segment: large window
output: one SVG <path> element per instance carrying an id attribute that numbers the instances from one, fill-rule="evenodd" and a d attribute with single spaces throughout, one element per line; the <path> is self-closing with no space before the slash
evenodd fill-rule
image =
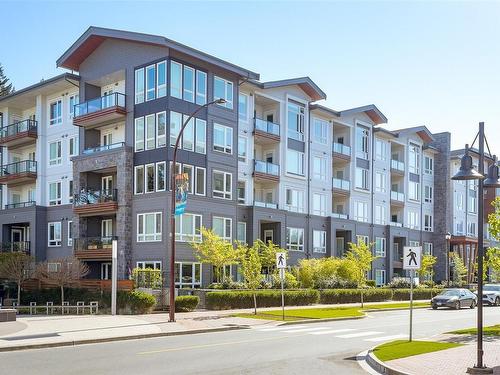
<path id="1" fill-rule="evenodd" d="M 238 139 L 238 160 L 244 162 L 246 162 L 247 158 L 247 138 L 245 137 L 239 136 Z"/>
<path id="2" fill-rule="evenodd" d="M 408 191 L 408 196 L 409 200 L 418 201 L 420 200 L 420 185 L 418 182 L 410 181 L 409 180 Z"/>
<path id="3" fill-rule="evenodd" d="M 375 175 L 375 191 L 385 193 L 387 188 L 387 181 L 386 174 L 382 172 L 376 172 Z"/>
<path id="4" fill-rule="evenodd" d="M 355 187 L 359 189 L 365 190 L 369 190 L 369 170 L 364 168 L 356 167 L 355 172 Z"/>
<path id="5" fill-rule="evenodd" d="M 158 148 L 167 146 L 166 145 L 166 112 L 161 112 L 156 114 L 156 147 Z"/>
<path id="6" fill-rule="evenodd" d="M 238 112 L 239 120 L 243 121 L 247 121 L 248 119 L 248 108 L 249 96 L 246 94 L 241 93 L 239 94 L 238 103 Z"/>
<path id="7" fill-rule="evenodd" d="M 314 118 L 313 123 L 313 129 L 314 141 L 325 145 L 328 143 L 328 133 L 329 125 L 328 121 L 322 120 L 323 119 Z"/>
<path id="8" fill-rule="evenodd" d="M 221 217 L 213 217 L 213 232 L 221 238 L 227 241 L 231 242 L 232 240 L 232 220 L 231 218 Z"/>
<path id="9" fill-rule="evenodd" d="M 473 214 L 477 213 L 478 204 L 477 193 L 478 193 L 477 189 L 478 187 L 477 182 L 473 181 L 467 181 L 468 199 L 468 212 Z"/>
<path id="10" fill-rule="evenodd" d="M 424 231 L 426 231 L 431 232 L 433 229 L 433 219 L 432 215 L 428 214 L 424 214 Z"/>
<path id="11" fill-rule="evenodd" d="M 426 255 L 433 255 L 433 243 L 428 242 L 424 242 L 423 245 L 423 254 Z"/>
<path id="12" fill-rule="evenodd" d="M 369 151 L 369 129 L 365 127 L 358 125 L 356 127 L 356 153 L 357 157 L 359 157 L 363 159 L 368 159 Z"/>
<path id="13" fill-rule="evenodd" d="M 166 70 L 166 61 L 163 61 L 157 64 L 157 83 L 156 81 L 157 87 L 156 86 L 157 91 L 157 96 L 158 98 L 166 96 L 167 87 Z"/>
<path id="14" fill-rule="evenodd" d="M 230 127 L 215 123 L 214 124 L 214 133 L 213 147 L 215 151 L 224 152 L 222 153 L 232 154 L 233 142 L 233 129 Z"/>
<path id="15" fill-rule="evenodd" d="M 318 180 L 325 181 L 326 181 L 327 177 L 327 159 L 323 157 L 315 156 L 313 158 L 313 177 Z"/>
<path id="16" fill-rule="evenodd" d="M 301 141 L 304 141 L 304 120 L 305 116 L 304 113 L 305 111 L 304 106 L 297 104 L 293 102 L 288 102 L 288 138 L 290 138 Z"/>
<path id="17" fill-rule="evenodd" d="M 238 203 L 241 204 L 245 204 L 246 198 L 246 181 L 238 181 L 237 188 L 237 195 Z"/>
<path id="18" fill-rule="evenodd" d="M 73 246 L 73 223 L 72 221 L 68 221 L 68 229 L 67 242 L 67 246 Z"/>
<path id="19" fill-rule="evenodd" d="M 156 144 L 155 139 L 155 116 L 156 115 L 152 114 L 151 115 L 147 115 L 145 118 L 146 123 L 145 130 L 146 150 L 150 150 L 154 149 Z"/>
<path id="20" fill-rule="evenodd" d="M 295 150 L 289 149 L 287 149 L 286 165 L 287 169 L 287 173 L 304 176 L 304 153 Z"/>
<path id="21" fill-rule="evenodd" d="M 375 224 L 386 225 L 387 216 L 386 211 L 386 207 L 383 205 L 377 205 L 379 204 L 375 205 Z"/>
<path id="22" fill-rule="evenodd" d="M 290 188 L 286 188 L 286 209 L 293 212 L 303 212 L 304 210 L 304 191 Z"/>
<path id="23" fill-rule="evenodd" d="M 326 231 L 320 230 L 313 230 L 313 251 L 317 253 L 326 253 Z"/>
<path id="24" fill-rule="evenodd" d="M 155 212 L 153 213 L 146 213 L 137 215 L 137 242 L 157 242 L 162 240 L 162 212 Z"/>
<path id="25" fill-rule="evenodd" d="M 197 70 L 189 66 L 181 64 L 175 61 L 171 61 L 170 95 L 180 99 L 201 105 L 206 104 L 207 73 Z"/>
<path id="26" fill-rule="evenodd" d="M 179 242 L 202 242 L 201 226 L 202 228 L 202 216 L 197 214 L 184 213 L 184 214 L 178 216 L 176 220 L 175 231 L 175 240 Z"/>
<path id="27" fill-rule="evenodd" d="M 238 222 L 237 225 L 237 241 L 238 241 L 242 243 L 246 243 L 246 222 Z"/>
<path id="28" fill-rule="evenodd" d="M 144 166 L 140 165 L 142 166 L 136 166 L 134 169 L 134 193 L 137 194 L 143 194 L 144 192 Z"/>
<path id="29" fill-rule="evenodd" d="M 48 225 L 48 246 L 53 247 L 57 246 L 61 246 L 61 222 L 49 222 Z"/>
<path id="30" fill-rule="evenodd" d="M 428 185 L 425 185 L 424 188 L 424 202 L 428 203 L 432 203 L 433 199 L 433 187 Z"/>
<path id="31" fill-rule="evenodd" d="M 412 143 L 410 143 L 409 146 L 409 171 L 410 173 L 419 174 L 420 172 L 420 146 Z"/>
<path id="32" fill-rule="evenodd" d="M 191 118 L 185 128 L 179 144 L 179 147 L 185 150 L 204 154 L 206 151 L 206 120 Z M 174 147 L 183 123 L 187 120 L 188 116 L 180 114 L 181 113 L 170 111 L 170 146 Z"/>
<path id="33" fill-rule="evenodd" d="M 432 175 L 433 173 L 434 168 L 433 163 L 433 158 L 429 156 L 424 156 L 424 173 L 427 174 Z"/>
<path id="34" fill-rule="evenodd" d="M 287 227 L 286 232 L 286 239 L 287 249 L 290 251 L 304 251 L 304 229 L 302 228 L 297 228 Z"/>
<path id="35" fill-rule="evenodd" d="M 229 109 L 233 109 L 233 83 L 222 78 L 214 76 L 214 100 L 221 99 L 225 99 L 225 103 L 220 105 L 225 107 Z"/>
<path id="36" fill-rule="evenodd" d="M 386 255 L 386 238 L 380 237 L 376 237 L 375 244 L 375 256 L 380 257 L 385 257 Z"/>
<path id="37" fill-rule="evenodd" d="M 204 196 L 206 193 L 205 194 L 206 178 L 206 169 L 202 167 L 196 167 L 195 170 L 196 179 L 195 184 L 195 194 L 198 195 Z"/>
<path id="38" fill-rule="evenodd" d="M 228 200 L 232 199 L 232 174 L 230 173 L 213 170 L 213 197 L 224 199 L 228 199 Z"/>
<path id="39" fill-rule="evenodd" d="M 201 287 L 202 279 L 202 267 L 201 263 L 177 262 L 176 261 L 174 270 L 175 278 L 175 283 L 176 287 L 181 288 L 197 288 Z"/>
<path id="40" fill-rule="evenodd" d="M 146 67 L 146 101 L 153 100 L 156 96 L 155 87 L 156 73 L 156 69 L 155 65 L 151 65 Z"/>
<path id="41" fill-rule="evenodd" d="M 143 103 L 144 101 L 145 80 L 144 73 L 144 68 L 140 68 L 135 70 L 135 104 Z"/>
<path id="42" fill-rule="evenodd" d="M 144 121 L 144 117 L 140 117 L 135 119 L 135 151 L 137 152 L 142 151 L 145 149 L 144 132 L 145 128 L 144 126 L 145 122 Z"/>
<path id="43" fill-rule="evenodd" d="M 166 171 L 165 167 L 166 163 L 164 161 L 162 162 L 153 163 L 142 166 L 144 165 L 134 166 L 134 194 L 138 194 L 149 193 L 155 192 L 164 191 L 166 187 Z"/>
<path id="44" fill-rule="evenodd" d="M 62 163 L 62 143 L 59 139 L 58 141 L 50 142 L 49 145 L 49 164 L 50 166 L 59 165 Z"/>
<path id="45" fill-rule="evenodd" d="M 420 216 L 419 212 L 413 211 L 408 211 L 408 227 L 411 229 L 420 229 Z"/>
<path id="46" fill-rule="evenodd" d="M 54 125 L 62 123 L 62 100 L 60 99 L 50 103 L 49 110 L 49 125 Z"/>
<path id="47" fill-rule="evenodd" d="M 49 206 L 60 205 L 62 204 L 62 200 L 61 195 L 62 197 L 61 190 L 61 181 L 56 181 L 58 182 L 53 182 L 49 183 Z"/>
<path id="48" fill-rule="evenodd" d="M 313 193 L 313 214 L 323 216 L 327 215 L 326 214 L 326 198 L 325 194 Z"/>
<path id="49" fill-rule="evenodd" d="M 385 285 L 386 281 L 386 271 L 384 270 L 376 269 L 375 272 L 375 282 L 376 286 L 381 286 Z"/>
<path id="50" fill-rule="evenodd" d="M 474 222 L 469 222 L 467 225 L 467 235 L 473 237 L 477 236 L 476 235 L 476 223 Z"/>
<path id="51" fill-rule="evenodd" d="M 383 161 L 387 160 L 388 150 L 388 143 L 385 141 L 381 139 L 375 139 L 375 159 Z"/>
<path id="52" fill-rule="evenodd" d="M 367 202 L 363 202 L 357 201 L 359 202 L 354 202 L 354 220 L 360 221 L 363 222 L 368 222 L 368 204 Z"/>
<path id="53" fill-rule="evenodd" d="M 79 104 L 79 94 L 74 94 L 69 97 L 69 111 L 70 118 L 74 117 L 74 115 L 75 105 Z"/>
<path id="54" fill-rule="evenodd" d="M 68 141 L 69 156 L 70 158 L 78 154 L 78 138 L 76 137 L 70 137 Z"/>

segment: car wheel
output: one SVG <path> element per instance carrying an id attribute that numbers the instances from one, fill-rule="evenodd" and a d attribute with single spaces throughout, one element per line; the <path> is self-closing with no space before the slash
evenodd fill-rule
<path id="1" fill-rule="evenodd" d="M 500 297 L 496 297 L 495 302 L 495 306 L 500 306 Z"/>
<path id="2" fill-rule="evenodd" d="M 432 308 L 432 309 L 436 310 L 438 308 L 436 304 L 435 306 L 433 303 Z"/>
<path id="3" fill-rule="evenodd" d="M 471 309 L 474 309 L 476 306 L 476 302 L 477 301 L 473 300 L 470 306 Z"/>
<path id="4" fill-rule="evenodd" d="M 460 303 L 460 301 L 456 301 L 454 305 L 454 309 L 459 310 L 461 306 Z"/>

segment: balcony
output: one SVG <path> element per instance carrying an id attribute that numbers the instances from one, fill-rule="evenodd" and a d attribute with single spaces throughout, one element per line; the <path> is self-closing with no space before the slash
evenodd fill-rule
<path id="1" fill-rule="evenodd" d="M 347 214 L 332 212 L 331 215 L 333 218 L 343 219 L 347 220 L 349 218 Z"/>
<path id="2" fill-rule="evenodd" d="M 23 161 L 17 162 L 5 165 L 2 166 L 0 170 L 0 184 L 5 184 L 9 186 L 15 186 L 24 183 L 32 183 L 36 181 L 37 177 L 37 162 L 30 160 L 25 160 Z"/>
<path id="3" fill-rule="evenodd" d="M 265 181 L 263 182 L 269 181 L 273 181 L 278 182 L 280 178 L 280 174 L 279 165 L 264 161 L 255 160 L 254 167 L 254 177 L 258 180 Z"/>
<path id="4" fill-rule="evenodd" d="M 22 252 L 28 255 L 30 255 L 31 251 L 30 246 L 30 241 L 21 241 L 19 242 L 9 242 L 1 243 L 0 251 L 3 252 Z"/>
<path id="5" fill-rule="evenodd" d="M 37 138 L 37 121 L 28 119 L 6 126 L 0 128 L 0 145 L 13 149 L 30 144 L 35 142 Z"/>
<path id="6" fill-rule="evenodd" d="M 126 115 L 126 107 L 125 109 L 126 95 L 119 93 L 113 93 L 108 95 L 100 97 L 75 105 L 74 111 L 75 115 L 72 123 L 76 126 L 80 126 L 89 129 L 125 119 Z"/>
<path id="7" fill-rule="evenodd" d="M 389 224 L 389 225 L 394 227 L 398 227 L 402 228 L 403 226 L 403 224 L 399 222 L 397 222 L 391 221 Z"/>
<path id="8" fill-rule="evenodd" d="M 280 142 L 280 125 L 272 122 L 256 118 L 254 120 L 254 135 L 257 141 L 263 144 L 275 142 Z"/>
<path id="9" fill-rule="evenodd" d="M 350 182 L 351 181 L 342 179 L 336 178 L 332 178 L 332 190 L 336 193 L 347 195 L 350 193 Z"/>
<path id="10" fill-rule="evenodd" d="M 350 161 L 351 157 L 351 147 L 339 143 L 333 142 L 333 156 L 347 161 Z"/>
<path id="11" fill-rule="evenodd" d="M 85 190 L 80 193 L 74 195 L 73 209 L 74 213 L 86 216 L 108 214 L 115 212 L 118 208 L 117 197 L 117 189 L 105 190 L 89 190 Z"/>
<path id="12" fill-rule="evenodd" d="M 392 159 L 391 162 L 391 172 L 399 174 L 404 175 L 405 170 L 405 166 L 404 162 L 397 160 Z"/>
<path id="13" fill-rule="evenodd" d="M 21 208 L 32 207 L 36 205 L 36 202 L 34 201 L 27 201 L 25 202 L 21 202 L 6 204 L 4 207 L 4 209 L 10 209 Z"/>
<path id="14" fill-rule="evenodd" d="M 254 206 L 257 207 L 269 208 L 274 209 L 278 209 L 278 204 L 276 203 L 270 203 L 266 202 L 254 201 Z"/>
<path id="15" fill-rule="evenodd" d="M 120 142 L 108 145 L 103 145 L 95 147 L 85 149 L 83 152 L 84 155 L 89 155 L 98 153 L 110 150 L 118 149 L 123 147 L 125 146 L 125 142 Z"/>
<path id="16" fill-rule="evenodd" d="M 83 238 L 77 238 L 73 240 L 74 254 L 75 257 L 81 260 L 89 261 L 110 260 L 112 256 L 112 242 L 115 237 L 85 237 Z"/>
<path id="17" fill-rule="evenodd" d="M 390 197 L 391 201 L 391 204 L 400 205 L 404 205 L 405 197 L 404 193 L 399 192 L 395 191 L 391 191 Z"/>

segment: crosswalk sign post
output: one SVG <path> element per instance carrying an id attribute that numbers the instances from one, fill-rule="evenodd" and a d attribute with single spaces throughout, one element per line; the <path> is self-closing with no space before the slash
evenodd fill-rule
<path id="1" fill-rule="evenodd" d="M 403 249 L 403 269 L 410 271 L 410 316 L 409 335 L 409 339 L 410 343 L 412 340 L 413 326 L 412 328 L 413 312 L 413 284 L 415 275 L 415 271 L 420 269 L 421 265 L 422 247 L 405 246 Z"/>
<path id="2" fill-rule="evenodd" d="M 284 299 L 284 281 L 286 265 L 286 253 L 282 252 L 278 252 L 280 253 L 276 253 L 276 267 L 279 271 L 280 273 L 281 287 L 281 292 L 282 312 L 282 320 L 285 320 Z"/>

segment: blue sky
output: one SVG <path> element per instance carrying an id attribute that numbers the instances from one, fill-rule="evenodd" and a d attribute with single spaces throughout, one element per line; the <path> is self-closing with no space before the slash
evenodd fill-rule
<path id="1" fill-rule="evenodd" d="M 262 80 L 274 80 L 308 75 L 328 94 L 326 105 L 338 110 L 372 103 L 377 105 L 389 119 L 387 127 L 393 129 L 417 125 L 427 125 L 432 132 L 453 131 L 453 147 L 461 147 L 474 138 L 478 121 L 485 121 L 490 144 L 500 154 L 500 137 L 496 137 L 500 122 L 500 17 L 500 2 L 331 2 L 152 2 L 38 2 L 1 2 L 0 8 L 4 14 L 0 36 L 0 61 L 17 89 L 62 72 L 54 67 L 56 59 L 91 25 L 162 35 L 260 73 Z"/>

